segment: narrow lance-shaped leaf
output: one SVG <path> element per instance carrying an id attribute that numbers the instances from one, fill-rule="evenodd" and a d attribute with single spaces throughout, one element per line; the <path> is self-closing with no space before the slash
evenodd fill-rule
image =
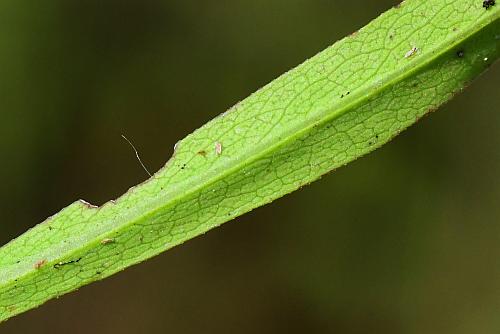
<path id="1" fill-rule="evenodd" d="M 259 206 L 266 204 L 379 147 L 427 113 L 451 98 L 498 58 L 500 37 L 500 5 L 483 8 L 483 0 L 409 0 L 384 14 L 359 31 L 344 39 L 274 81 L 182 140 L 176 147 L 173 158 L 148 181 L 132 189 L 118 199 L 97 208 L 80 201 L 73 204 L 0 249 L 0 321 L 89 283 L 106 277 L 162 252 Z"/>

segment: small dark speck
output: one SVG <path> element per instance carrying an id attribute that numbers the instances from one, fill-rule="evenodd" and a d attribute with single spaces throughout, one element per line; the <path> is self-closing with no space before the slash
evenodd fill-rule
<path id="1" fill-rule="evenodd" d="M 484 0 L 483 3 L 483 9 L 484 7 L 487 11 L 490 7 L 493 7 L 496 3 L 496 1 L 494 0 Z"/>
<path id="2" fill-rule="evenodd" d="M 100 275 L 101 273 L 102 272 L 98 271 L 97 270 L 96 275 Z"/>
<path id="3" fill-rule="evenodd" d="M 379 137 L 379 135 L 376 135 L 375 138 L 378 139 Z"/>
<path id="4" fill-rule="evenodd" d="M 458 50 L 456 54 L 459 58 L 463 58 L 465 54 L 464 50 L 460 50 L 459 51 Z"/>

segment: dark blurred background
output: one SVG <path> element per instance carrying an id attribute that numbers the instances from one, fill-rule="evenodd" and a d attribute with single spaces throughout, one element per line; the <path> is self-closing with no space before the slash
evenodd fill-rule
<path id="1" fill-rule="evenodd" d="M 500 66 L 496 66 L 450 103 L 379 150 L 301 190 L 140 265 L 1 324 L 0 333 L 455 333 L 498 333 L 500 329 L 500 177 L 500 109 Z M 53 0 L 49 1 L 1 0 L 0 5 L 0 209 L 0 245 L 12 239 L 80 197 L 98 205 L 116 197 L 147 177 L 121 134 L 125 134 L 137 146 L 147 167 L 156 171 L 169 159 L 175 142 L 287 70 L 365 24 L 398 2 L 394 0 L 239 0 L 197 1 Z"/>

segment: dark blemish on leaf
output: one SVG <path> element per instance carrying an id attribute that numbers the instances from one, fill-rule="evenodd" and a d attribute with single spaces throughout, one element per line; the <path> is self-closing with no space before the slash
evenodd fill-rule
<path id="1" fill-rule="evenodd" d="M 484 0 L 483 3 L 483 9 L 484 7 L 487 11 L 490 7 L 493 7 L 495 5 L 496 1 L 494 0 Z"/>
<path id="2" fill-rule="evenodd" d="M 60 267 L 68 265 L 73 264 L 80 262 L 80 260 L 83 258 L 80 258 L 76 260 L 72 260 L 67 262 L 61 262 L 54 264 L 53 268 L 55 269 L 59 269 Z"/>
<path id="3" fill-rule="evenodd" d="M 100 241 L 102 242 L 99 242 L 103 245 L 107 245 L 115 242 L 114 239 L 108 238 L 106 238 Z"/>
<path id="4" fill-rule="evenodd" d="M 376 135 L 375 138 L 378 139 L 379 137 L 379 135 Z"/>
<path id="5" fill-rule="evenodd" d="M 41 260 L 35 263 L 34 268 L 38 270 L 39 269 L 42 267 L 46 264 L 47 264 L 47 260 L 46 259 L 42 259 L 44 260 Z"/>
<path id="6" fill-rule="evenodd" d="M 96 275 L 100 275 L 101 273 L 102 272 L 98 271 L 97 270 Z"/>
<path id="7" fill-rule="evenodd" d="M 207 153 L 205 150 L 201 150 L 198 152 L 196 153 L 201 156 L 206 157 Z"/>
<path id="8" fill-rule="evenodd" d="M 343 95 L 342 93 L 341 98 L 344 98 L 344 94 Z"/>
<path id="9" fill-rule="evenodd" d="M 457 51 L 456 55 L 458 56 L 456 57 L 463 58 L 465 54 L 464 50 L 459 50 L 460 51 Z"/>

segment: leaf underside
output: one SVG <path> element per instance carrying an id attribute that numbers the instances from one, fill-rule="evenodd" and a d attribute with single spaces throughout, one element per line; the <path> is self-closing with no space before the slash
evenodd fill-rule
<path id="1" fill-rule="evenodd" d="M 146 182 L 131 189 L 121 197 L 98 208 L 81 201 L 74 203 L 6 245 L 0 248 L 0 322 L 94 281 L 104 278 L 151 257 L 295 190 L 379 147 L 423 116 L 448 100 L 493 63 L 499 57 L 500 29 L 500 5 L 484 9 L 480 0 L 409 0 L 385 13 L 357 32 L 345 38 L 274 81 L 188 136 L 177 145 L 173 156 L 164 167 Z"/>

